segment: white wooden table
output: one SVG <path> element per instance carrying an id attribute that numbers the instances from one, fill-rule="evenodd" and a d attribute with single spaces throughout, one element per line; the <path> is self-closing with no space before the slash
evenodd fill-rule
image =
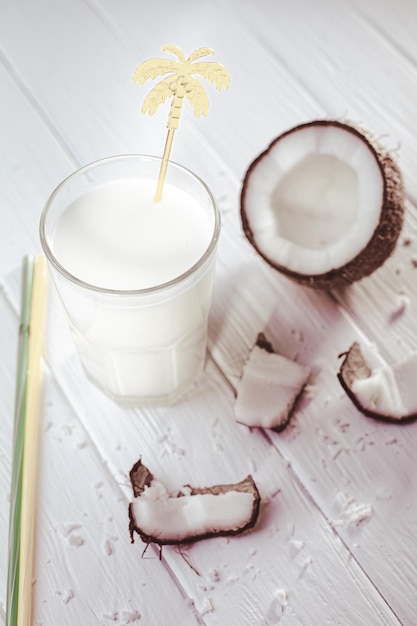
<path id="1" fill-rule="evenodd" d="M 211 46 L 231 74 L 231 89 L 220 93 L 208 85 L 209 117 L 196 120 L 186 105 L 171 157 L 205 178 L 219 200 L 223 220 L 206 369 L 198 385 L 176 407 L 151 410 L 121 410 L 85 380 L 52 288 L 49 296 L 41 419 L 33 619 L 33 626 L 117 624 L 238 626 L 253 625 L 417 625 L 417 425 L 380 424 L 359 414 L 337 382 L 338 357 L 354 340 L 374 342 L 389 362 L 416 350 L 417 308 L 417 4 L 412 0 L 177 0 L 70 0 L 0 0 L 0 317 L 0 624 L 5 622 L 7 546 L 21 269 L 23 256 L 39 252 L 38 224 L 41 210 L 52 189 L 78 166 L 112 154 L 140 152 L 161 155 L 165 136 L 166 106 L 151 118 L 139 112 L 149 87 L 132 85 L 132 70 L 147 57 L 161 56 L 160 46 L 175 42 L 188 54 L 199 46 Z M 250 162 L 280 133 L 297 124 L 323 118 L 356 121 L 396 152 L 407 188 L 407 216 L 395 253 L 377 272 L 343 292 L 318 293 L 297 286 L 266 266 L 244 239 L 239 220 L 240 182 Z M 131 546 L 128 530 L 129 470 L 138 457 L 173 491 L 186 483 L 203 486 L 238 481 L 251 472 L 263 497 L 257 528 L 241 537 L 205 540 L 180 551 L 172 547 L 146 550 L 139 539 Z M 278 351 L 313 368 L 313 379 L 288 428 L 280 434 L 248 429 L 234 421 L 234 388 L 249 350 L 259 332 L 264 330 Z"/>

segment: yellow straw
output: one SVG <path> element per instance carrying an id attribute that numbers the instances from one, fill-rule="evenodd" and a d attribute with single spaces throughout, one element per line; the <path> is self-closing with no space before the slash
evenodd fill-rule
<path id="1" fill-rule="evenodd" d="M 41 362 L 43 347 L 44 323 L 46 300 L 46 284 L 47 272 L 45 256 L 41 254 L 36 257 L 34 265 L 32 298 L 29 331 L 28 364 L 26 383 L 26 409 L 23 451 L 22 478 L 22 506 L 20 522 L 20 542 L 18 600 L 18 614 L 17 625 L 22 626 L 30 626 L 31 622 L 32 598 L 32 584 L 34 553 L 34 530 L 35 526 L 38 442 L 39 409 L 41 384 Z"/>

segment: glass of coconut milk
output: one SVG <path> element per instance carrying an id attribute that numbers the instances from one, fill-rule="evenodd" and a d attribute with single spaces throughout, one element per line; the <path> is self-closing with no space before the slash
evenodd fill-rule
<path id="1" fill-rule="evenodd" d="M 154 197 L 162 159 L 141 155 L 112 156 L 85 166 L 67 178 L 53 191 L 42 213 L 40 225 L 40 238 L 58 293 L 63 304 L 77 349 L 87 376 L 121 406 L 162 405 L 175 403 L 199 376 L 205 361 L 208 319 L 211 300 L 216 250 L 220 231 L 220 215 L 215 199 L 206 184 L 189 170 L 171 161 L 168 166 L 161 201 L 155 202 Z"/>

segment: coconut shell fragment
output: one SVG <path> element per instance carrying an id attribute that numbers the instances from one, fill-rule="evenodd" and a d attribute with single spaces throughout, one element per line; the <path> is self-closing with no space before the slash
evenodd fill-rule
<path id="1" fill-rule="evenodd" d="M 310 376 L 310 369 L 274 351 L 272 345 L 262 332 L 257 337 L 256 342 L 250 352 L 242 371 L 241 377 L 236 389 L 236 399 L 234 408 L 236 421 L 251 427 L 268 428 L 280 433 L 288 425 L 296 405 Z"/>
<path id="2" fill-rule="evenodd" d="M 343 356 L 343 360 L 338 374 L 338 378 L 347 395 L 360 412 L 365 416 L 388 422 L 405 423 L 417 420 L 417 397 L 414 390 L 417 371 L 417 353 L 415 352 L 391 366 L 383 364 L 371 367 L 363 354 L 359 345 L 356 341 Z"/>
<path id="3" fill-rule="evenodd" d="M 296 126 L 280 135 L 250 164 L 243 181 L 241 196 L 241 220 L 244 233 L 252 246 L 269 265 L 290 278 L 304 285 L 318 289 L 330 289 L 344 287 L 370 274 L 380 267 L 394 250 L 402 227 L 404 210 L 404 192 L 402 176 L 396 161 L 386 148 L 366 131 L 354 125 L 337 121 L 318 120 Z"/>
<path id="4" fill-rule="evenodd" d="M 169 494 L 162 483 L 156 480 L 140 460 L 132 468 L 130 476 L 135 499 L 129 504 L 130 532 L 133 543 L 135 531 L 145 543 L 155 543 L 159 545 L 171 545 L 186 544 L 216 536 L 237 535 L 255 526 L 258 517 L 260 504 L 260 495 L 253 479 L 250 475 L 238 483 L 232 484 L 222 484 L 204 488 L 185 486 L 176 494 Z"/>

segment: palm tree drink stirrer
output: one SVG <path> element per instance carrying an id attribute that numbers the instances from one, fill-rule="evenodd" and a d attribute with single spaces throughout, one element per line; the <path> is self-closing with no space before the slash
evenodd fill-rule
<path id="1" fill-rule="evenodd" d="M 229 87 L 230 79 L 229 74 L 224 66 L 216 62 L 202 62 L 197 60 L 203 57 L 214 54 L 214 51 L 207 47 L 197 48 L 187 59 L 182 51 L 177 45 L 167 45 L 160 48 L 178 59 L 177 61 L 165 58 L 150 58 L 137 67 L 133 76 L 133 82 L 137 82 L 142 85 L 149 79 L 153 80 L 159 76 L 169 75 L 151 89 L 143 103 L 142 112 L 153 115 L 159 106 L 165 102 L 168 98 L 172 99 L 167 125 L 168 131 L 154 201 L 159 202 L 162 198 L 162 191 L 170 155 L 175 130 L 179 127 L 179 122 L 184 98 L 187 98 L 193 108 L 194 115 L 198 117 L 207 115 L 208 107 L 208 97 L 202 85 L 193 75 L 195 74 L 203 78 L 215 86 L 218 91 Z"/>

